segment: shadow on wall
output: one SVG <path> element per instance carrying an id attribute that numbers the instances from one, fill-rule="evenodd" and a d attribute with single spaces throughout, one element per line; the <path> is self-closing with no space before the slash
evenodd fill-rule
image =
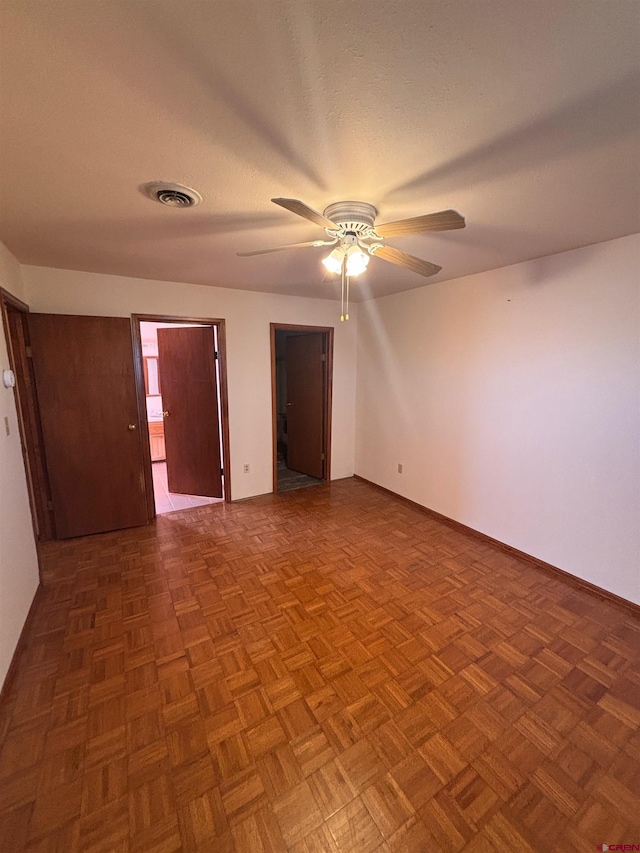
<path id="1" fill-rule="evenodd" d="M 590 245 L 576 250 L 538 258 L 523 264 L 527 284 L 540 287 L 551 284 L 556 280 L 582 267 L 591 268 L 592 260 L 599 252 L 599 245 Z"/>

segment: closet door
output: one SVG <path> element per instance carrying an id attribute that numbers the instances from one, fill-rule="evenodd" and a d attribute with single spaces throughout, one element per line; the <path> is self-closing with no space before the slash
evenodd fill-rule
<path id="1" fill-rule="evenodd" d="M 325 477 L 325 459 L 324 446 L 325 426 L 324 422 L 326 362 L 324 358 L 324 333 L 313 333 L 304 335 L 292 336 L 286 338 L 287 408 L 287 427 L 288 437 L 287 468 L 321 479 Z"/>
<path id="2" fill-rule="evenodd" d="M 29 313 L 28 323 L 47 468 L 49 475 L 57 539 L 62 539 L 141 525 L 148 521 L 144 477 L 142 436 L 138 416 L 130 322 L 127 318 L 94 317 Z"/>

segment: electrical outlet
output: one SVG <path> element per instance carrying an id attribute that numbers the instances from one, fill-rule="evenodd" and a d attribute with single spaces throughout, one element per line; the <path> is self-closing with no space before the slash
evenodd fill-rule
<path id="1" fill-rule="evenodd" d="M 400 463 L 398 463 L 397 470 L 399 474 L 402 474 L 403 470 L 403 465 Z"/>
<path id="2" fill-rule="evenodd" d="M 243 469 L 244 473 L 246 474 L 250 472 L 250 465 L 248 464 L 244 464 Z"/>

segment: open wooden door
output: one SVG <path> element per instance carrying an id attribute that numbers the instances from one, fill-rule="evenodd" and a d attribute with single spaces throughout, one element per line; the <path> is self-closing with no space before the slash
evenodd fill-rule
<path id="1" fill-rule="evenodd" d="M 324 356 L 324 336 L 321 332 L 292 336 L 286 338 L 287 410 L 287 468 L 318 478 L 325 477 L 324 438 L 325 433 L 324 414 L 326 360 Z"/>
<path id="2" fill-rule="evenodd" d="M 30 313 L 28 319 L 31 349 L 57 538 L 61 539 L 141 525 L 148 521 L 143 469 L 143 454 L 138 416 L 130 322 L 127 318 L 94 317 Z"/>
<path id="3" fill-rule="evenodd" d="M 213 326 L 158 328 L 158 363 L 164 414 L 164 430 L 168 486 L 171 493 L 216 497 L 223 497 L 219 409 L 217 392 L 214 331 Z"/>

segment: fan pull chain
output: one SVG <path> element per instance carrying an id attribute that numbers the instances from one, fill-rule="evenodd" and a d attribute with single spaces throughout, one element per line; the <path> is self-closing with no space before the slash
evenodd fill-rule
<path id="1" fill-rule="evenodd" d="M 345 289 L 346 267 L 346 263 L 347 259 L 345 254 L 343 257 L 341 273 L 341 314 L 340 319 L 343 323 L 345 319 Z"/>
<path id="2" fill-rule="evenodd" d="M 349 289 L 350 279 L 348 273 L 346 276 L 346 307 L 345 320 L 349 321 Z"/>

